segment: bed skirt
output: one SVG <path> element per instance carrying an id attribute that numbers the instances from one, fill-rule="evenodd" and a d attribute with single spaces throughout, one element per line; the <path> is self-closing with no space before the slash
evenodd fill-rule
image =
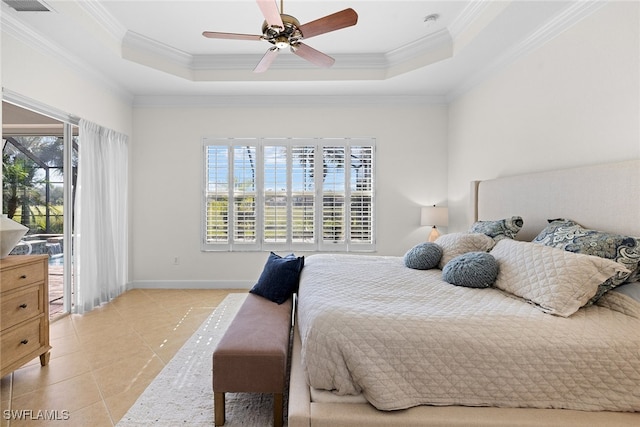
<path id="1" fill-rule="evenodd" d="M 368 427 L 375 426 L 386 427 L 390 425 L 425 427 L 445 426 L 450 427 L 475 426 L 498 427 L 538 427 L 542 426 L 559 427 L 594 425 L 629 427 L 640 426 L 640 413 L 618 412 L 592 412 L 556 409 L 504 408 L 448 406 L 420 406 L 404 410 L 386 412 L 375 409 L 372 405 L 365 403 L 328 403 L 312 402 L 309 388 L 301 361 L 301 341 L 296 324 L 291 363 L 291 371 L 288 413 L 288 427 Z"/>

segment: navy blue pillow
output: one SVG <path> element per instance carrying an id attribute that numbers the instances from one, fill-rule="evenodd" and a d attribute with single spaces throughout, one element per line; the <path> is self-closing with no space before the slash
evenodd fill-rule
<path id="1" fill-rule="evenodd" d="M 298 288 L 300 274 L 304 265 L 304 257 L 297 257 L 293 254 L 283 257 L 271 252 L 259 279 L 249 292 L 268 299 L 276 303 L 281 304 L 288 300 Z"/>

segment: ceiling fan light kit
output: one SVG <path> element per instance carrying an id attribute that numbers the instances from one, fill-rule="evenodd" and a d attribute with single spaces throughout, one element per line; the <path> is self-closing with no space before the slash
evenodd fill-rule
<path id="1" fill-rule="evenodd" d="M 280 49 L 285 48 L 298 42 L 298 40 L 302 39 L 302 34 L 299 29 L 300 25 L 299 21 L 295 17 L 285 14 L 280 15 L 284 27 L 276 27 L 272 26 L 265 20 L 262 27 L 263 39 L 273 44 Z"/>
<path id="2" fill-rule="evenodd" d="M 266 71 L 274 61 L 280 49 L 289 48 L 293 53 L 317 66 L 327 68 L 333 66 L 335 59 L 303 43 L 301 40 L 355 25 L 358 19 L 358 15 L 353 9 L 349 8 L 315 20 L 302 25 L 295 17 L 283 13 L 283 2 L 278 10 L 277 0 L 256 0 L 265 20 L 262 26 L 262 35 L 256 35 L 216 32 L 206 31 L 202 33 L 204 37 L 223 39 L 250 40 L 258 41 L 265 40 L 274 45 L 266 52 L 253 71 L 257 73 Z"/>

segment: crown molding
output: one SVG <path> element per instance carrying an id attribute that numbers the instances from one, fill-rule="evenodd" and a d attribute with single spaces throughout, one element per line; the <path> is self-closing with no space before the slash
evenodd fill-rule
<path id="1" fill-rule="evenodd" d="M 8 13 L 3 10 L 0 19 L 0 25 L 3 32 L 41 53 L 51 57 L 77 72 L 85 78 L 109 89 L 127 103 L 131 103 L 133 99 L 133 95 L 99 71 L 65 49 L 57 44 L 41 36 L 37 31 L 23 23 L 14 17 L 12 13 Z"/>
<path id="2" fill-rule="evenodd" d="M 338 106 L 342 107 L 355 106 L 377 106 L 385 108 L 390 106 L 425 105 L 446 105 L 447 101 L 444 96 L 420 96 L 416 95 L 398 96 L 351 96 L 347 95 L 341 96 L 296 95 L 270 96 L 205 96 L 136 96 L 133 103 L 134 108 L 207 108 L 256 107 L 266 107 L 279 106 L 283 107 L 326 106 Z"/>
<path id="3" fill-rule="evenodd" d="M 99 25 L 109 34 L 112 39 L 118 43 L 123 39 L 128 29 L 118 21 L 99 1 L 77 1 L 76 4 L 80 8 L 88 15 L 92 18 L 95 24 Z"/>
<path id="4" fill-rule="evenodd" d="M 170 63 L 186 69 L 190 69 L 193 62 L 193 56 L 188 53 L 138 33 L 128 30 L 125 34 L 121 41 L 122 45 L 123 51 L 130 51 L 135 59 L 135 52 L 141 52 L 146 56 L 150 55 L 161 58 Z"/>
<path id="5" fill-rule="evenodd" d="M 246 73 L 235 73 L 227 77 L 221 72 L 235 70 L 251 70 L 263 55 L 237 54 L 194 55 L 132 31 L 127 31 L 122 41 L 122 55 L 125 59 L 191 80 L 203 81 L 212 80 L 254 80 L 258 78 L 247 78 Z M 329 73 L 323 72 L 322 80 L 341 79 L 351 79 L 339 71 L 349 70 L 370 70 L 368 78 L 382 79 L 389 74 L 390 69 L 412 61 L 417 58 L 424 57 L 425 53 L 438 52 L 438 54 L 420 62 L 420 67 L 449 57 L 451 57 L 453 42 L 448 30 L 444 29 L 386 53 L 344 54 L 332 55 L 337 60 Z M 309 78 L 318 78 L 318 73 L 312 72 L 318 68 L 288 52 L 282 52 L 275 63 L 270 67 L 270 71 L 286 70 L 293 71 L 309 70 Z M 405 67 L 403 72 L 411 71 L 416 67 Z M 297 73 L 297 80 L 306 78 Z M 269 78 L 279 79 L 271 74 Z M 350 78 L 362 78 L 362 75 Z"/>
<path id="6" fill-rule="evenodd" d="M 256 55 L 245 54 L 241 55 L 229 54 L 217 54 L 213 55 L 193 55 L 191 63 L 191 70 L 195 71 L 218 70 L 251 70 L 257 63 L 260 59 L 262 54 Z M 331 69 L 384 69 L 388 66 L 388 61 L 384 54 L 372 53 L 367 54 L 347 55 L 332 55 L 336 62 Z M 300 70 L 313 70 L 318 68 L 289 52 L 284 52 L 279 55 L 277 60 L 271 65 L 270 70 L 283 70 L 287 69 Z"/>
<path id="7" fill-rule="evenodd" d="M 483 68 L 474 73 L 471 78 L 462 83 L 455 89 L 451 91 L 446 95 L 446 99 L 451 102 L 469 91 L 517 60 L 521 57 L 533 51 L 547 43 L 586 17 L 598 10 L 606 4 L 609 0 L 589 0 L 585 1 L 572 2 L 559 14 L 555 16 L 535 32 L 510 49 Z"/>
<path id="8" fill-rule="evenodd" d="M 251 70 L 261 58 L 262 54 L 253 55 L 249 54 L 229 54 L 193 55 L 137 33 L 128 30 L 122 40 L 123 58 L 156 68 L 160 62 L 166 65 L 165 70 L 177 67 L 182 70 L 175 74 L 195 80 L 193 71 L 204 71 Z M 337 69 L 344 68 L 358 68 L 362 69 L 371 68 L 381 69 L 387 66 L 387 60 L 383 54 L 363 54 L 361 55 L 333 55 L 337 60 L 333 68 Z M 270 68 L 272 70 L 285 69 L 302 70 L 307 69 L 312 70 L 318 68 L 296 56 L 284 51 Z"/>
<path id="9" fill-rule="evenodd" d="M 456 40 L 465 30 L 469 28 L 474 21 L 480 16 L 491 0 L 476 0 L 470 2 L 448 27 L 450 33 L 453 40 Z"/>
<path id="10" fill-rule="evenodd" d="M 602 7 L 609 1 L 607 0 L 591 0 L 585 1 L 573 2 L 559 14 L 554 17 L 541 27 L 529 37 L 524 40 L 513 49 L 513 51 L 507 54 L 515 59 L 538 48 Z"/>
<path id="11" fill-rule="evenodd" d="M 99 26 L 114 46 L 118 46 L 122 58 L 193 81 L 274 80 L 289 79 L 291 72 L 296 72 L 295 79 L 345 80 L 360 79 L 385 79 L 452 56 L 452 37 L 446 29 L 440 31 L 388 52 L 347 55 L 333 55 L 337 62 L 331 69 L 318 72 L 316 67 L 294 55 L 283 53 L 271 67 L 272 72 L 268 78 L 245 73 L 229 73 L 230 71 L 251 70 L 260 59 L 261 55 L 194 55 L 127 29 L 99 2 L 74 1 L 63 5 L 71 13 L 78 15 L 79 19 L 88 19 L 92 25 Z M 35 31 L 26 27 L 15 18 L 9 18 L 17 29 L 11 34 L 22 41 L 57 58 L 61 58 L 77 70 L 81 70 L 86 74 L 100 74 L 78 58 L 71 55 L 63 49 L 43 38 Z M 105 81 L 106 77 L 101 75 L 101 80 Z M 112 88 L 115 83 L 109 82 Z"/>
<path id="12" fill-rule="evenodd" d="M 75 65 L 76 58 L 72 58 L 66 51 L 50 41 L 44 38 L 37 32 L 24 24 L 13 16 L 13 14 L 4 10 L 0 17 L 0 22 L 3 32 L 15 38 L 40 52 L 64 59 L 66 61 L 70 61 Z"/>
<path id="13" fill-rule="evenodd" d="M 439 50 L 443 48 L 449 50 L 452 55 L 453 40 L 448 29 L 446 28 L 416 40 L 401 47 L 383 54 L 387 60 L 387 67 L 389 68 L 401 65 L 402 63 L 410 61 L 426 52 L 435 51 Z"/>

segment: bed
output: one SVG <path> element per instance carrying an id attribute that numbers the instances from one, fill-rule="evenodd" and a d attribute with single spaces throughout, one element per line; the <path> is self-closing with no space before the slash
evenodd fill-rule
<path id="1" fill-rule="evenodd" d="M 545 238 L 551 219 L 569 219 L 588 229 L 640 237 L 640 159 L 622 162 L 472 182 L 471 220 L 475 223 L 522 216 L 524 222 L 513 238 L 494 238 L 491 249 L 501 268 L 495 286 L 475 290 L 443 282 L 440 268 L 421 270 L 407 268 L 402 257 L 317 254 L 307 258 L 300 281 L 290 383 L 288 415 L 289 426 L 488 425 L 640 425 L 640 302 L 621 292 L 610 290 L 594 303 L 592 294 L 558 298 L 567 289 L 545 286 L 545 292 L 518 285 L 528 281 L 538 286 L 537 273 L 551 271 L 564 279 L 551 282 L 562 287 L 568 274 L 577 282 L 608 283 L 619 276 L 632 280 L 632 272 L 618 263 L 598 257 L 575 254 L 531 240 Z M 561 267 L 547 268 L 561 257 Z M 523 273 L 520 266 L 532 263 Z"/>

